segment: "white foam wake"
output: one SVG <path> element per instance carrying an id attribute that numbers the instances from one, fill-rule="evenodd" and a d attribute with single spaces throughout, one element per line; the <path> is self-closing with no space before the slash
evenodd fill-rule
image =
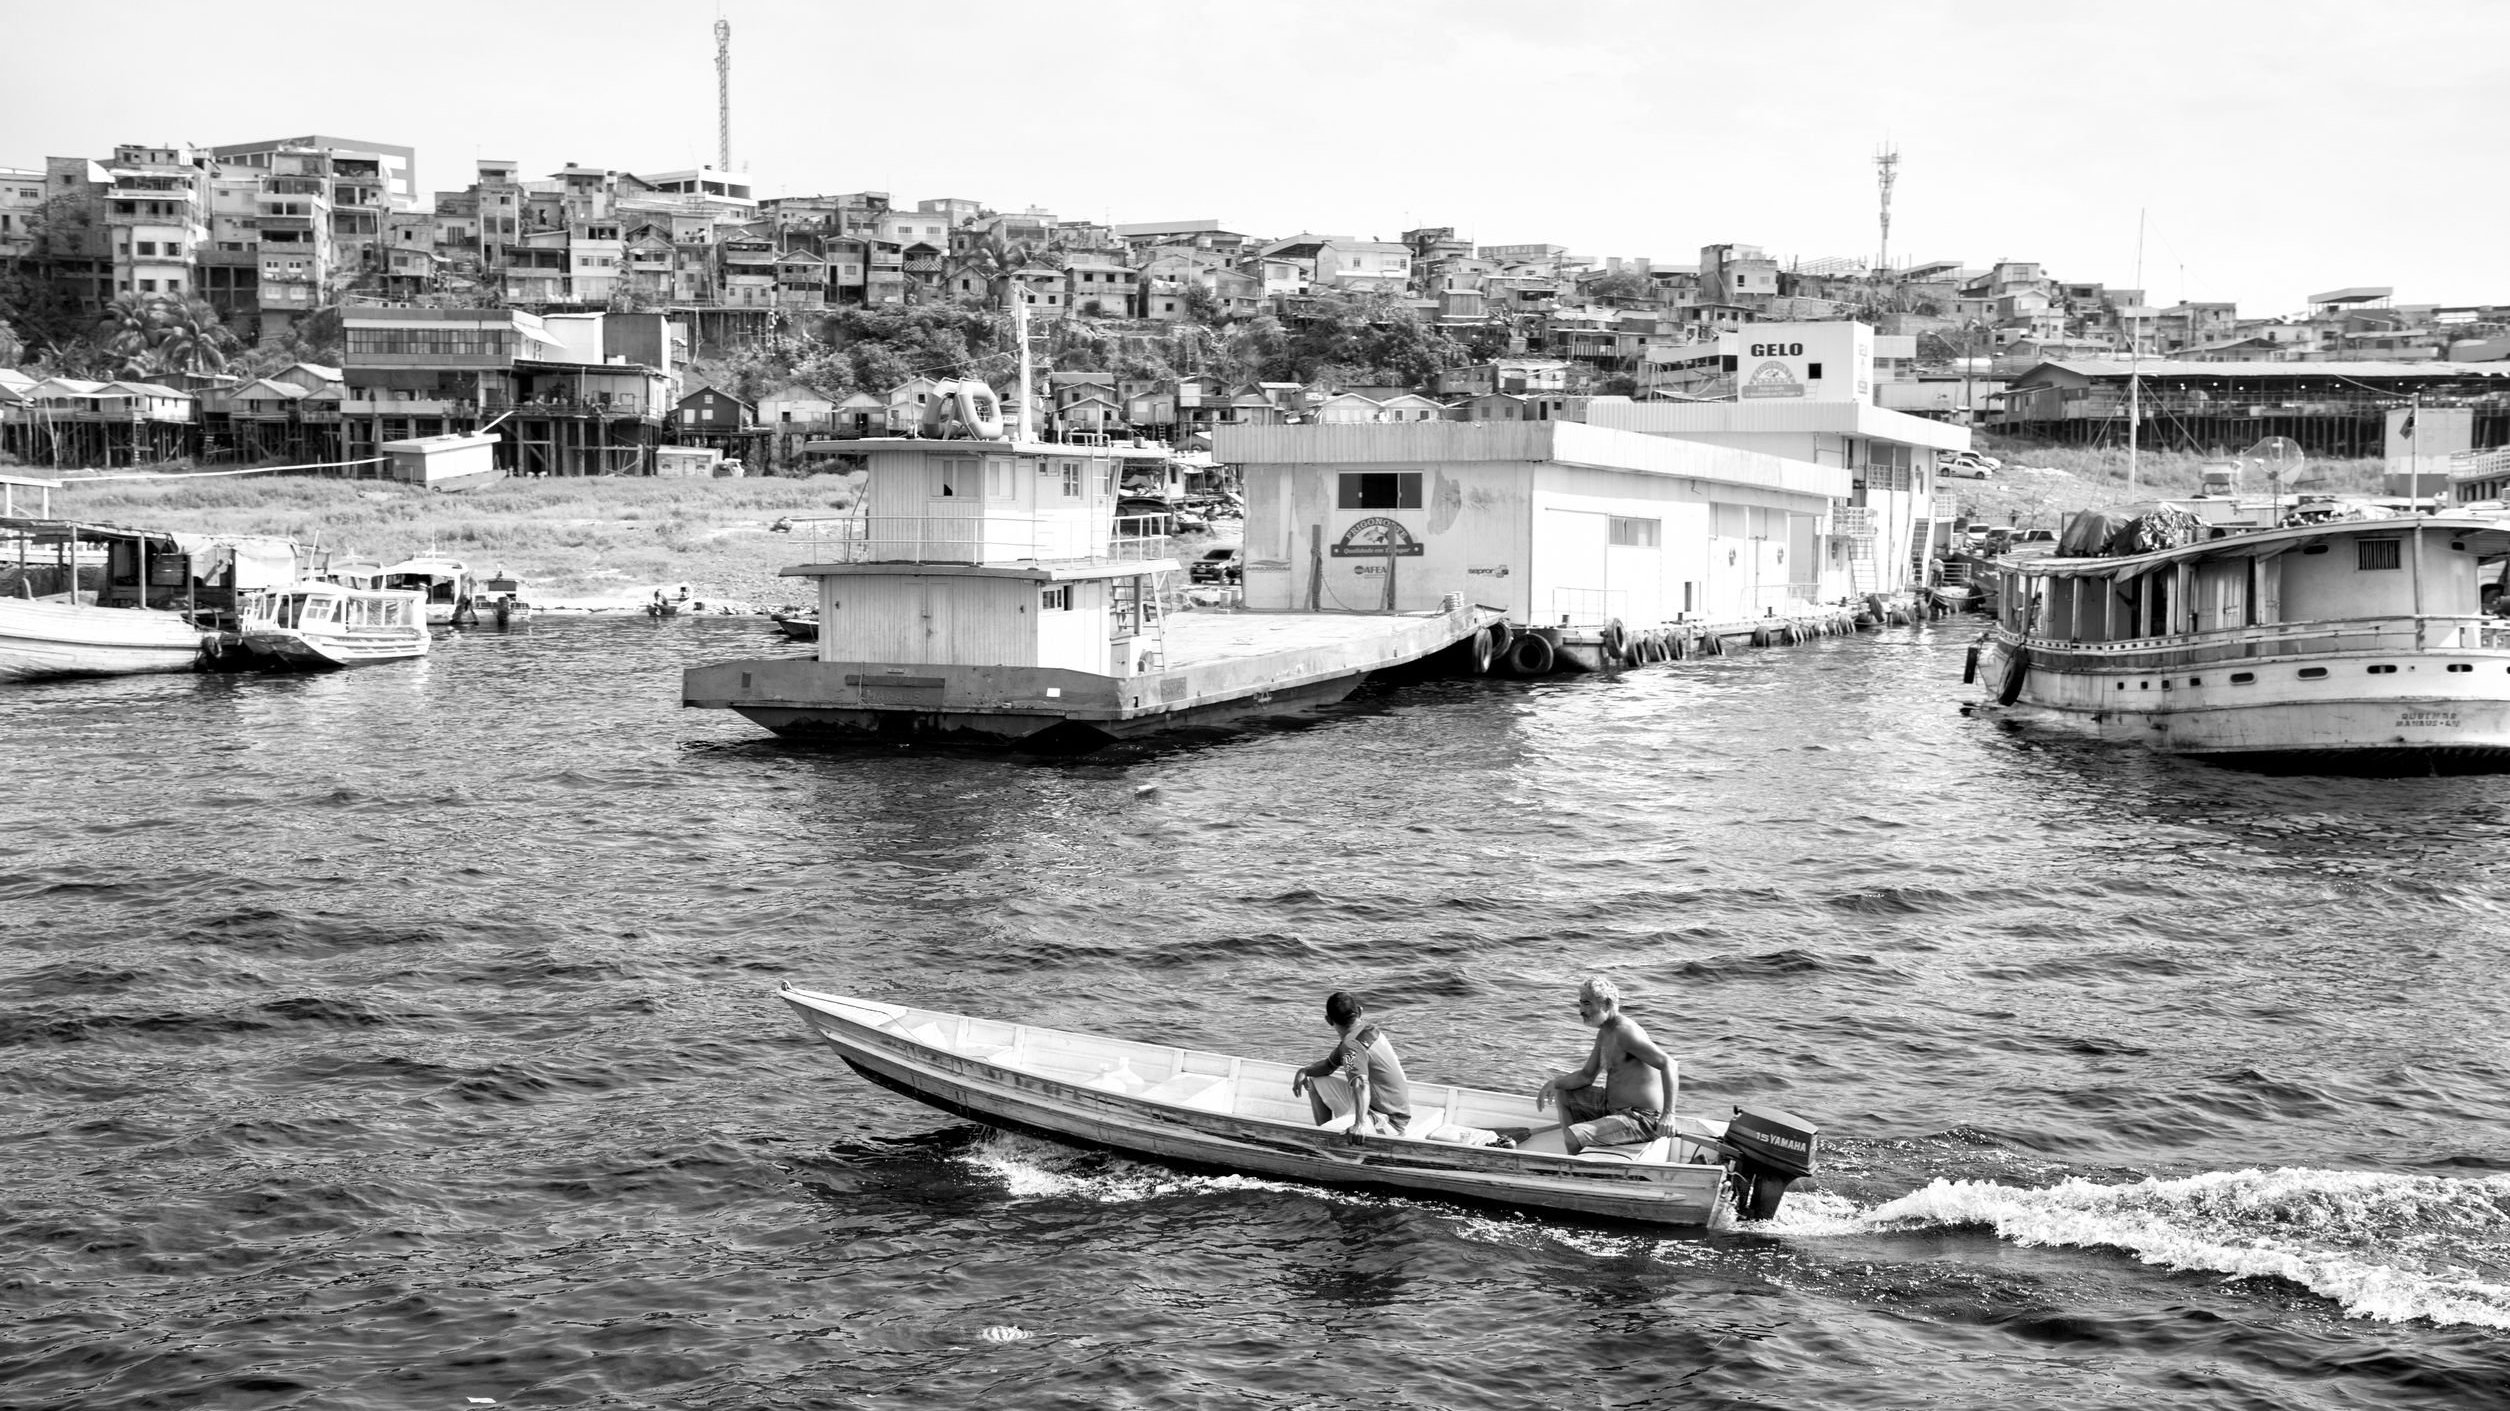
<path id="1" fill-rule="evenodd" d="M 1792 1195 L 1766 1230 L 1793 1238 L 1867 1234 L 1916 1226 L 1983 1226 L 2020 1245 L 2119 1248 L 2148 1264 L 2249 1278 L 2276 1277 L 2306 1287 L 2355 1316 L 2393 1322 L 2412 1320 L 2510 1329 L 2510 1176 L 2461 1178 L 2307 1169 L 2249 1170 L 2108 1186 L 2073 1177 L 2043 1189 L 1946 1179 L 1867 1210 L 1815 1192 Z"/>
<path id="2" fill-rule="evenodd" d="M 1306 1189 L 1244 1176 L 1196 1176 L 1119 1158 L 1110 1162 L 1063 1145 L 1015 1133 L 995 1131 L 962 1154 L 962 1161 L 1000 1182 L 1011 1195 L 1022 1198 L 1071 1198 L 1118 1204 L 1153 1199 L 1184 1192 Z"/>

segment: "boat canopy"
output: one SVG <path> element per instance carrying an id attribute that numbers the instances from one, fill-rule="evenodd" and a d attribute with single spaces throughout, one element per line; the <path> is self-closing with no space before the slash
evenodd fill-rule
<path id="1" fill-rule="evenodd" d="M 2369 535 L 2400 535 L 2412 530 L 2445 532 L 2451 540 L 2464 543 L 2481 560 L 2510 553 L 2510 521 L 2468 516 L 2403 515 L 2385 518 L 2334 521 L 2269 529 L 2227 532 L 2220 537 L 2139 554 L 2109 557 L 2057 556 L 2003 560 L 2001 569 L 2029 577 L 2110 578 L 2122 584 L 2157 570 L 2192 561 L 2266 557 L 2336 538 Z"/>

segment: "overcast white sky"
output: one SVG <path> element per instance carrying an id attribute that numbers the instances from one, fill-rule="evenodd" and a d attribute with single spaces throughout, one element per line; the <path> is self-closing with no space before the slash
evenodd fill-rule
<path id="1" fill-rule="evenodd" d="M 517 158 L 534 175 L 567 163 L 661 171 L 712 160 L 716 145 L 713 21 L 732 22 L 732 153 L 766 195 L 885 189 L 901 204 L 944 195 L 1120 222 L 1209 217 L 1259 236 L 1304 230 L 1390 238 L 1411 225 L 1450 225 L 1481 244 L 1555 242 L 1582 254 L 1693 263 L 1703 242 L 1754 242 L 1782 259 L 1876 253 L 1875 151 L 1888 140 L 1902 153 L 1890 244 L 1895 259 L 2039 259 L 2054 276 L 2132 286 L 2144 212 L 2143 282 L 2155 301 L 2234 299 L 2248 315 L 2296 312 L 2311 291 L 2388 284 L 2401 302 L 2510 302 L 2510 4 L 2499 0 L 2125 0 L 2066 9 L 1961 0 L 1773 0 L 1712 5 L 1608 0 L 1323 0 L 841 5 L 784 0 L 424 1 L 215 12 L 165 0 L 11 5 L 0 107 L 0 166 L 39 166 L 46 155 L 105 155 L 115 142 L 227 143 L 314 132 L 415 146 L 423 188 L 464 186 L 476 156 Z"/>

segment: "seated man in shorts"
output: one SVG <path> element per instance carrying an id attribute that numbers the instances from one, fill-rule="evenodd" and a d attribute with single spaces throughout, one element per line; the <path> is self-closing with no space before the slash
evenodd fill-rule
<path id="1" fill-rule="evenodd" d="M 1554 1076 L 1536 1093 L 1538 1111 L 1557 1096 L 1562 1109 L 1564 1145 L 1572 1155 L 1589 1145 L 1617 1146 L 1653 1140 L 1661 1132 L 1673 1086 L 1673 1060 L 1651 1041 L 1636 1020 L 1620 1012 L 1618 987 L 1606 977 L 1590 976 L 1581 986 L 1578 1006 L 1581 1022 L 1598 1030 L 1591 1050 L 1581 1067 Z"/>

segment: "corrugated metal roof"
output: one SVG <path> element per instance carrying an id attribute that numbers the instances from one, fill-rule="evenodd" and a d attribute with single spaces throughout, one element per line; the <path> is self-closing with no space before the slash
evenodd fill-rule
<path id="1" fill-rule="evenodd" d="M 1587 423 L 1662 436 L 1693 434 L 1743 435 L 1816 433 L 1850 435 L 1939 450 L 1968 450 L 1971 438 L 1967 429 L 1862 402 L 1801 399 L 1765 399 L 1752 401 L 1638 403 L 1616 398 L 1595 398 L 1586 406 Z"/>
<path id="2" fill-rule="evenodd" d="M 2043 367 L 2055 367 L 2087 378 L 2164 377 L 2308 378 L 2317 377 L 2364 379 L 2469 375 L 2492 376 L 2510 375 L 2510 367 L 2486 368 L 2445 362 L 2353 361 L 2234 363 L 2155 359 L 2132 362 L 2125 360 L 2050 360 L 2034 366 L 2023 378 Z"/>
<path id="3" fill-rule="evenodd" d="M 1815 496 L 1846 497 L 1853 489 L 1848 469 L 1671 437 L 1572 422 L 1546 421 L 1439 422 L 1341 423 L 1214 428 L 1214 459 L 1239 466 L 1415 464 L 1515 461 L 1569 465 L 1693 479 Z"/>

